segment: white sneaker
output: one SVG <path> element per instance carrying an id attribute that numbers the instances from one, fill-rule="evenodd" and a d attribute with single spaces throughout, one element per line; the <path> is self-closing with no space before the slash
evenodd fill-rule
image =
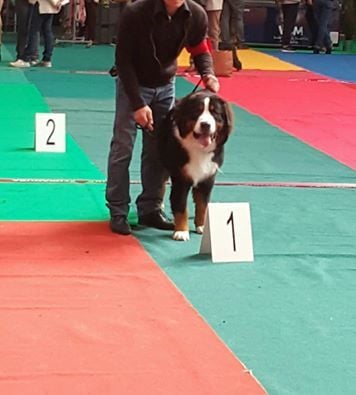
<path id="1" fill-rule="evenodd" d="M 288 45 L 284 45 L 283 47 L 282 45 L 281 51 L 287 53 L 292 53 L 296 52 L 296 51 L 293 47 Z"/>
<path id="2" fill-rule="evenodd" d="M 30 67 L 30 63 L 25 61 L 21 59 L 17 59 L 16 61 L 12 62 L 10 62 L 10 66 L 20 68 L 26 68 Z"/>
<path id="3" fill-rule="evenodd" d="M 34 60 L 36 59 L 32 60 L 31 59 L 30 64 L 32 66 L 37 66 L 39 64 L 39 60 Z"/>
<path id="4" fill-rule="evenodd" d="M 37 66 L 42 67 L 51 68 L 52 66 L 52 65 L 51 61 L 42 61 L 38 63 Z"/>

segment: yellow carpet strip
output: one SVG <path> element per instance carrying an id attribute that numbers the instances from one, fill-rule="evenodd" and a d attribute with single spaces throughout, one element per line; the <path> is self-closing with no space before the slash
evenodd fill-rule
<path id="1" fill-rule="evenodd" d="M 286 71 L 300 71 L 305 69 L 292 64 L 281 60 L 271 55 L 266 54 L 252 49 L 245 50 L 239 50 L 238 55 L 242 63 L 244 70 L 251 70 Z M 189 67 L 189 55 L 186 50 L 183 50 L 179 57 L 178 62 L 179 67 Z"/>

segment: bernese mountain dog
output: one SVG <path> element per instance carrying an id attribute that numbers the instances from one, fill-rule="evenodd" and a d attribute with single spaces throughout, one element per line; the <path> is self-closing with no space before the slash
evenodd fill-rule
<path id="1" fill-rule="evenodd" d="M 183 241 L 189 240 L 189 232 L 187 200 L 191 189 L 195 207 L 195 215 L 194 220 L 196 233 L 202 234 L 208 205 L 217 172 L 223 163 L 224 155 L 224 146 L 232 130 L 232 111 L 230 105 L 219 96 L 207 90 L 199 90 L 179 100 L 162 123 L 158 131 L 158 146 L 160 157 L 170 176 L 172 182 L 170 196 L 170 201 L 175 225 L 173 239 Z"/>

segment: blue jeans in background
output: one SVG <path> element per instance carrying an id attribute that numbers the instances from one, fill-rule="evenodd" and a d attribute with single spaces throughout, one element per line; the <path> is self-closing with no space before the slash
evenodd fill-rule
<path id="1" fill-rule="evenodd" d="M 54 14 L 39 14 L 39 6 L 37 2 L 33 7 L 32 15 L 30 24 L 28 41 L 27 46 L 25 50 L 25 61 L 30 61 L 34 54 L 37 50 L 38 40 L 38 36 L 41 31 L 42 37 L 43 35 L 44 48 L 42 60 L 47 62 L 51 60 L 53 52 L 54 44 L 54 40 L 52 28 Z"/>

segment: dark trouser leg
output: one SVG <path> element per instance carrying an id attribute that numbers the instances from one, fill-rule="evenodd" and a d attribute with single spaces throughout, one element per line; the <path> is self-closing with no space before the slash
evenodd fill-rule
<path id="1" fill-rule="evenodd" d="M 153 133 L 143 132 L 143 145 L 141 159 L 141 166 L 142 192 L 138 197 L 136 201 L 139 217 L 161 209 L 165 187 L 165 183 L 168 178 L 168 174 L 159 157 L 157 142 L 157 136 Z M 145 87 L 141 92 L 142 95 L 153 110 L 154 125 L 158 125 L 162 119 L 174 105 L 175 95 L 175 83 L 173 79 L 171 83 L 155 89 L 155 94 L 149 98 L 150 90 Z"/>
<path id="2" fill-rule="evenodd" d="M 331 16 L 332 11 L 331 6 L 331 2 L 327 0 L 315 0 L 314 7 L 315 12 L 315 16 L 317 20 L 318 26 L 318 31 L 316 40 L 315 47 L 321 49 L 324 45 L 327 49 L 331 49 L 332 43 L 328 26 Z"/>
<path id="3" fill-rule="evenodd" d="M 299 5 L 299 3 L 295 3 L 293 4 L 282 4 L 283 20 L 283 29 L 282 42 L 282 46 L 286 46 L 290 45 L 292 32 L 294 28 L 298 11 Z"/>
<path id="4" fill-rule="evenodd" d="M 17 36 L 16 51 L 17 55 L 17 59 L 24 59 L 25 53 L 25 49 L 27 45 L 29 30 L 30 19 L 32 12 L 33 6 L 29 4 L 27 0 L 16 0 L 15 3 L 16 22 Z"/>
<path id="5" fill-rule="evenodd" d="M 41 16 L 40 14 L 42 28 L 42 32 L 44 41 L 43 61 L 51 61 L 52 56 L 53 52 L 54 41 L 52 28 L 53 18 L 53 14 L 42 14 Z"/>
<path id="6" fill-rule="evenodd" d="M 113 134 L 108 161 L 108 173 L 106 191 L 106 200 L 112 217 L 120 215 L 127 216 L 129 211 L 130 197 L 130 186 L 129 167 L 131 160 L 137 133 L 132 109 L 121 82 L 118 78 L 116 84 L 116 110 Z"/>
<path id="7" fill-rule="evenodd" d="M 314 14 L 313 6 L 307 3 L 306 7 L 306 11 L 305 15 L 309 30 L 310 34 L 310 38 L 309 36 L 311 46 L 314 46 L 316 41 L 317 33 L 318 30 L 317 21 Z"/>
<path id="8" fill-rule="evenodd" d="M 223 47 L 227 45 L 231 45 L 232 41 L 231 32 L 231 28 L 230 21 L 232 9 L 231 10 L 230 0 L 225 0 L 223 3 L 223 8 L 221 14 L 220 24 L 221 36 L 221 46 Z M 220 48 L 223 49 L 225 48 Z"/>
<path id="9" fill-rule="evenodd" d="M 230 23 L 231 27 L 231 34 L 233 42 L 237 44 L 241 44 L 245 41 L 244 30 L 244 11 L 245 5 L 244 0 L 231 0 L 231 19 Z"/>
<path id="10" fill-rule="evenodd" d="M 41 29 L 41 17 L 39 13 L 39 6 L 37 2 L 32 8 L 31 11 L 30 25 L 28 35 L 28 39 L 23 58 L 25 61 L 29 61 L 35 58 L 38 53 L 38 41 L 39 33 Z"/>
<path id="11" fill-rule="evenodd" d="M 96 37 L 96 25 L 97 11 L 98 3 L 96 3 L 92 0 L 88 0 L 90 1 L 85 1 L 86 16 L 85 27 L 85 39 L 95 41 Z"/>

